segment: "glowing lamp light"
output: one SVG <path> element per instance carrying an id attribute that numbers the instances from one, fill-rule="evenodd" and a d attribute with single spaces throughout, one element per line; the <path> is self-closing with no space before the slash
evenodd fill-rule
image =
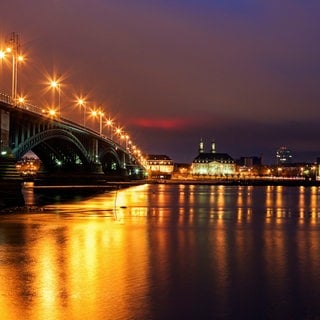
<path id="1" fill-rule="evenodd" d="M 50 82 L 50 86 L 53 88 L 57 88 L 58 86 L 58 82 L 54 80 Z"/>
<path id="2" fill-rule="evenodd" d="M 50 116 L 55 116 L 56 115 L 56 111 L 54 109 L 50 109 L 48 112 Z"/>
<path id="3" fill-rule="evenodd" d="M 18 100 L 19 103 L 23 103 L 24 102 L 24 98 L 23 97 L 19 97 Z"/>

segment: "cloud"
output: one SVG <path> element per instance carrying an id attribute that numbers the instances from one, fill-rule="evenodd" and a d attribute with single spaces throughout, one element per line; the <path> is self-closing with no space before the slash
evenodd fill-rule
<path id="1" fill-rule="evenodd" d="M 136 126 L 142 128 L 140 129 L 149 128 L 158 129 L 171 130 L 175 130 L 173 131 L 186 129 L 192 123 L 191 119 L 183 119 L 179 118 L 175 119 L 167 118 L 134 118 L 136 119 L 132 119 L 127 123 L 130 125 Z"/>

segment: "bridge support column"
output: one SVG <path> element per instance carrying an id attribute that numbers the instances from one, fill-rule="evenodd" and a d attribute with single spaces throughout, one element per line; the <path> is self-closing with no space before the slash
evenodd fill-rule
<path id="1" fill-rule="evenodd" d="M 15 166 L 17 161 L 13 158 L 5 158 L 0 156 L 0 209 L 8 207 L 17 207 L 24 206 L 24 200 L 22 192 L 22 179 L 17 171 Z"/>

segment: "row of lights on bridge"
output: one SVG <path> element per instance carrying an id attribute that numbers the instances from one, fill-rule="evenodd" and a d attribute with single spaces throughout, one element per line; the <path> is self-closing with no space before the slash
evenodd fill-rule
<path id="1" fill-rule="evenodd" d="M 87 113 L 87 101 L 81 97 L 76 99 L 76 104 L 83 109 L 83 121 L 82 125 L 86 128 L 86 121 L 88 116 L 99 119 L 99 134 L 103 136 L 103 129 L 106 125 L 109 129 L 109 136 L 112 141 L 114 133 L 119 138 L 121 142 L 125 143 L 125 147 L 135 155 L 139 159 L 141 163 L 145 162 L 141 152 L 132 142 L 129 135 L 125 133 L 121 127 L 115 127 L 113 119 L 105 118 L 105 115 L 103 111 L 94 109 Z M 5 49 L 0 49 L 0 60 L 11 59 L 12 71 L 11 98 L 12 104 L 23 107 L 26 103 L 25 98 L 17 95 L 18 81 L 18 64 L 24 61 L 25 59 L 21 52 L 20 40 L 18 34 L 14 32 L 11 32 L 6 41 L 6 45 Z M 61 118 L 61 83 L 60 79 L 51 79 L 49 82 L 49 87 L 58 93 L 58 111 L 52 107 L 48 111 L 43 110 L 42 112 L 46 112 L 49 116 Z"/>

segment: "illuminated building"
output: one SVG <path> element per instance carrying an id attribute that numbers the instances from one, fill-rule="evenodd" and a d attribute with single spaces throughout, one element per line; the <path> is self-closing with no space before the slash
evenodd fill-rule
<path id="1" fill-rule="evenodd" d="M 27 158 L 22 158 L 21 160 L 17 162 L 16 167 L 17 171 L 21 174 L 21 176 L 29 178 L 31 177 L 35 177 L 40 168 L 40 160 L 38 159 L 33 158 L 29 158 L 25 157 Z"/>
<path id="2" fill-rule="evenodd" d="M 266 172 L 266 168 L 262 163 L 262 157 L 252 156 L 243 156 L 235 160 L 236 166 L 237 164 L 237 169 L 239 176 L 243 177 L 254 176 L 259 176 L 264 175 L 267 171 Z"/>
<path id="3" fill-rule="evenodd" d="M 172 174 L 174 170 L 174 166 L 173 162 L 168 156 L 164 155 L 148 155 L 146 161 L 146 165 L 148 174 L 150 178 L 171 178 Z"/>
<path id="4" fill-rule="evenodd" d="M 212 176 L 228 176 L 236 174 L 236 166 L 235 162 L 231 156 L 226 153 L 216 153 L 215 146 L 214 142 L 211 143 L 211 152 L 208 153 L 204 152 L 204 146 L 202 138 L 199 145 L 199 153 L 197 157 L 193 161 L 191 168 L 191 172 L 193 175 Z"/>
<path id="5" fill-rule="evenodd" d="M 284 164 L 291 163 L 292 159 L 292 156 L 291 151 L 284 146 L 283 146 L 279 148 L 276 153 L 277 163 L 278 164 Z"/>

